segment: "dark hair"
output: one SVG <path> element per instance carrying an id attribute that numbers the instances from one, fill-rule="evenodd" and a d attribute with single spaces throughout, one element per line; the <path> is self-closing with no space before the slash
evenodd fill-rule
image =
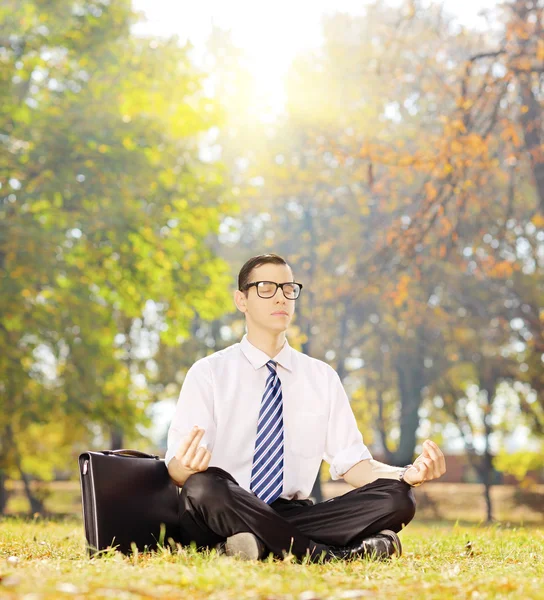
<path id="1" fill-rule="evenodd" d="M 275 254 L 263 254 L 250 258 L 242 267 L 238 276 L 238 289 L 247 295 L 247 291 L 245 287 L 249 282 L 250 275 L 253 269 L 264 264 L 277 264 L 289 266 L 287 262 L 281 257 Z"/>

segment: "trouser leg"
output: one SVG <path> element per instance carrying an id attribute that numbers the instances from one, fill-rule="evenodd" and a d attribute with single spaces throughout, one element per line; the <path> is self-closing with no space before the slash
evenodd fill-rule
<path id="1" fill-rule="evenodd" d="M 286 520 L 311 539 L 325 545 L 336 546 L 347 546 L 358 542 L 386 528 L 398 532 L 411 521 L 415 513 L 415 501 L 411 487 L 405 483 L 389 479 L 381 478 L 373 482 L 353 490 L 339 497 L 314 505 L 296 505 L 280 499 L 271 505 Z"/>
<path id="2" fill-rule="evenodd" d="M 298 558 L 304 557 L 309 550 L 311 555 L 317 555 L 326 549 L 322 545 L 315 542 L 291 523 L 278 514 L 275 510 L 253 494 L 242 488 L 230 474 L 217 467 L 209 467 L 206 471 L 191 475 L 183 487 L 180 496 L 180 521 L 183 544 L 189 544 L 194 541 L 198 548 L 211 547 L 228 537 L 241 532 L 250 532 L 257 536 L 272 553 L 281 557 L 284 551 L 290 551 Z"/>

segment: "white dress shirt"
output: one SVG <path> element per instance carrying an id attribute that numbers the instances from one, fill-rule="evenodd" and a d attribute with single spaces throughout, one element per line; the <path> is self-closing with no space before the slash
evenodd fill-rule
<path id="1" fill-rule="evenodd" d="M 220 467 L 230 473 L 243 488 L 249 491 L 250 480 L 259 411 L 269 372 L 265 365 L 270 359 L 268 355 L 251 344 L 245 334 L 242 341 L 195 362 L 187 372 L 168 434 L 168 447 L 165 459 L 167 465 L 179 448 L 182 439 L 195 424 L 206 430 L 200 445 L 205 445 L 212 452 L 210 466 Z M 284 433 L 284 485 L 281 497 L 287 499 L 304 499 L 310 495 L 322 459 L 328 462 L 332 479 L 338 479 L 357 462 L 372 457 L 359 432 L 348 398 L 337 373 L 330 365 L 291 348 L 286 339 L 283 349 L 272 359 L 278 363 L 277 372 L 282 385 Z"/>

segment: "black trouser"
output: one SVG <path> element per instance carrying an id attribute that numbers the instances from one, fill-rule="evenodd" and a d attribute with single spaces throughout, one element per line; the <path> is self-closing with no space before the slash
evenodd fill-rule
<path id="1" fill-rule="evenodd" d="M 357 543 L 383 529 L 389 529 L 397 532 L 410 522 L 415 513 L 415 501 L 410 486 L 406 483 L 388 479 L 380 479 L 335 498 L 314 505 L 310 500 L 291 500 L 279 499 L 268 505 L 251 492 L 242 488 L 229 473 L 217 467 L 209 467 L 206 471 L 191 475 L 183 487 L 180 496 L 180 521 L 183 544 L 195 542 L 198 548 L 210 548 L 239 532 L 251 532 L 261 540 L 270 552 L 279 557 L 283 557 L 283 552 L 289 550 L 299 559 L 309 553 L 312 558 L 316 558 L 330 546 L 345 546 Z"/>

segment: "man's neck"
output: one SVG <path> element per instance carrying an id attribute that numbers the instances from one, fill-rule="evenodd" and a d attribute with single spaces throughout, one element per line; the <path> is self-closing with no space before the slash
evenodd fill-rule
<path id="1" fill-rule="evenodd" d="M 248 331 L 247 336 L 248 341 L 254 346 L 262 351 L 271 358 L 274 358 L 284 346 L 286 339 L 285 332 L 281 332 L 277 333 Z"/>

